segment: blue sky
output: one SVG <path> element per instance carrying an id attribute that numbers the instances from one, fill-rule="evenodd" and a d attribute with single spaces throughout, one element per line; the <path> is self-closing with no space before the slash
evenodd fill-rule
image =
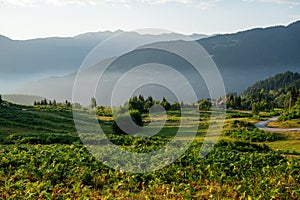
<path id="1" fill-rule="evenodd" d="M 257 27 L 264 27 L 276 25 L 286 25 L 292 22 L 300 19 L 300 0 L 0 0 L 0 34 L 15 39 L 26 39 L 39 37 L 60 36 L 71 36 L 87 32 L 96 31 L 115 30 L 119 29 L 126 30 L 131 30 L 143 28 L 161 28 L 185 34 L 198 33 L 212 34 L 217 33 L 230 33 Z"/>

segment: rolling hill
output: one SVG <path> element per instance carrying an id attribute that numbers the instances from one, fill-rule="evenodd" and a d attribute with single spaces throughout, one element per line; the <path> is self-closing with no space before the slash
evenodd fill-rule
<path id="1" fill-rule="evenodd" d="M 26 105 L 33 105 L 34 101 L 40 101 L 46 98 L 44 98 L 44 97 L 32 95 L 15 94 L 5 94 L 1 96 L 3 97 L 2 98 L 7 101 L 17 104 Z"/>

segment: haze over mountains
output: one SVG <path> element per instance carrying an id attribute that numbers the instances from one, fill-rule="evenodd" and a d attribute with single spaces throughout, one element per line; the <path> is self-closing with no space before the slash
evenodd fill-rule
<path id="1" fill-rule="evenodd" d="M 22 85 L 18 90 L 14 90 L 14 93 L 32 94 L 56 99 L 61 101 L 71 98 L 73 84 L 76 71 L 88 53 L 99 43 L 115 33 L 107 31 L 108 32 L 90 33 L 81 35 L 71 38 L 49 38 L 24 41 L 14 41 L 4 37 L 0 37 L 0 58 L 0 80 L 16 87 Z M 261 28 L 231 34 L 219 35 L 209 37 L 195 34 L 190 37 L 197 40 L 205 48 L 217 65 L 223 77 L 227 92 L 241 92 L 254 83 L 258 81 L 279 73 L 287 71 L 300 72 L 300 20 L 287 26 L 279 26 L 262 29 Z M 124 49 L 128 43 L 132 49 L 154 42 L 167 41 L 174 42 L 179 36 L 175 34 L 155 35 L 143 35 L 135 33 L 128 33 L 122 44 L 116 44 L 113 49 L 106 48 L 105 53 L 100 55 L 104 58 L 118 55 L 118 49 Z M 191 73 L 187 73 L 187 77 L 190 77 L 191 82 L 199 83 L 199 88 L 198 93 L 202 93 L 204 98 L 207 94 L 207 90 L 202 79 L 198 77 L 193 77 Z M 164 60 L 170 60 L 166 63 L 185 69 L 185 64 L 173 58 L 169 55 L 165 55 Z M 86 72 L 86 77 L 93 77 L 94 72 L 91 70 Z M 33 79 L 37 80 L 40 78 L 44 78 L 38 81 L 25 84 L 23 83 Z M 17 84 L 9 83 L 9 80 L 14 80 Z M 122 63 L 119 67 L 130 63 Z M 143 56 L 137 59 L 146 59 Z M 46 78 L 51 75 L 52 77 Z"/>
<path id="2" fill-rule="evenodd" d="M 26 40 L 12 40 L 6 37 L 0 35 L 0 83 L 6 84 L 6 91 L 0 91 L 1 92 L 7 92 L 11 91 L 11 88 L 18 88 L 26 82 L 34 80 L 37 80 L 51 76 L 62 76 L 76 71 L 79 67 L 84 59 L 92 49 L 109 37 L 123 33 L 124 41 L 125 41 L 122 45 L 126 46 L 127 42 L 131 43 L 135 41 L 139 41 L 138 46 L 151 42 L 175 40 L 181 37 L 185 37 L 183 35 L 171 33 L 167 34 L 149 35 L 144 35 L 134 32 L 124 32 L 120 30 L 113 32 L 109 31 L 101 32 L 94 32 L 83 34 L 73 37 L 57 37 Z M 105 52 L 110 56 L 117 53 L 118 48 L 110 47 L 110 49 L 106 49 Z M 190 38 L 197 39 L 208 36 L 205 35 L 194 34 Z M 106 56 L 104 53 L 104 59 Z"/>
<path id="3" fill-rule="evenodd" d="M 295 72 L 300 72 L 300 20 L 287 26 L 279 26 L 262 29 L 260 28 L 233 34 L 222 35 L 200 40 L 199 41 L 208 52 L 209 54 L 213 55 L 213 59 L 222 73 L 228 92 L 241 92 L 249 86 L 258 81 L 279 73 L 285 72 L 289 70 Z"/>

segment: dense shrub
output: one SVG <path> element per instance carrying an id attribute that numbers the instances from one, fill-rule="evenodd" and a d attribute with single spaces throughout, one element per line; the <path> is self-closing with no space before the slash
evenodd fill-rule
<path id="1" fill-rule="evenodd" d="M 245 130 L 227 130 L 225 133 L 226 136 L 229 136 L 236 139 L 240 139 L 245 141 L 256 142 L 271 142 L 282 139 L 283 138 L 281 135 L 273 133 L 266 132 L 262 130 L 256 129 L 247 129 Z"/>
<path id="2" fill-rule="evenodd" d="M 246 121 L 234 120 L 232 121 L 227 122 L 226 127 L 232 129 L 254 129 L 255 127 L 254 125 L 249 122 Z"/>
<path id="3" fill-rule="evenodd" d="M 80 142 L 80 138 L 78 136 L 66 134 L 36 134 L 32 133 L 34 134 L 12 134 L 8 136 L 5 138 L 0 139 L 1 143 L 4 144 L 69 144 L 78 143 Z"/>
<path id="4" fill-rule="evenodd" d="M 199 151 L 202 146 L 202 142 L 195 142 L 187 152 L 175 162 L 159 171 L 137 174 L 111 169 L 90 155 L 88 151 L 80 145 L 13 145 L 1 146 L 0 155 L 0 192 L 1 198 L 6 199 L 123 199 L 298 199 L 300 190 L 299 175 L 300 163 L 298 159 L 289 160 L 277 153 L 271 151 L 262 145 L 251 144 L 244 142 L 228 142 L 222 141 L 205 157 L 199 159 Z M 140 140 L 136 138 L 132 140 Z"/>
<path id="5" fill-rule="evenodd" d="M 107 107 L 100 106 L 96 108 L 96 114 L 99 116 L 106 116 L 111 117 L 112 115 L 112 109 L 108 107 Z"/>
<path id="6" fill-rule="evenodd" d="M 224 130 L 224 134 L 233 138 L 246 141 L 255 142 L 272 142 L 278 140 L 283 139 L 283 136 L 279 134 L 272 133 L 266 132 L 262 130 L 257 129 L 254 125 L 250 123 L 245 121 L 234 120 L 229 122 L 226 125 L 226 129 Z"/>
<path id="7" fill-rule="evenodd" d="M 120 135 L 128 134 L 132 135 L 138 133 L 141 129 L 142 124 L 143 126 L 142 115 L 138 110 L 129 110 L 131 111 L 121 114 L 117 114 L 117 115 L 114 120 L 113 126 L 113 130 L 115 134 Z"/>
<path id="8" fill-rule="evenodd" d="M 232 112 L 228 111 L 226 114 L 226 118 L 230 119 L 231 118 L 243 118 L 252 117 L 253 115 L 249 113 L 243 112 Z"/>
<path id="9" fill-rule="evenodd" d="M 298 99 L 298 100 L 294 106 L 293 106 L 291 110 L 284 113 L 284 114 L 278 119 L 282 121 L 286 121 L 288 120 L 300 118 L 300 99 Z"/>

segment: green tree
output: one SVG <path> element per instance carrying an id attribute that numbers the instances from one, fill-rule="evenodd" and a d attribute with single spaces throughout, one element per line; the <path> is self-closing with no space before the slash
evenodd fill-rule
<path id="1" fill-rule="evenodd" d="M 208 111 L 211 109 L 212 105 L 211 101 L 207 100 L 208 99 L 204 99 L 200 101 L 199 104 L 199 110 Z"/>
<path id="2" fill-rule="evenodd" d="M 129 110 L 138 110 L 140 112 L 144 112 L 144 106 L 145 102 L 143 96 L 139 95 L 141 96 L 137 97 L 135 96 L 130 99 L 128 103 Z"/>
<path id="3" fill-rule="evenodd" d="M 96 114 L 99 116 L 113 116 L 112 113 L 112 109 L 110 107 L 98 106 L 96 109 Z"/>
<path id="4" fill-rule="evenodd" d="M 171 109 L 174 110 L 180 110 L 180 103 L 176 101 L 173 101 L 175 102 L 171 105 Z"/>
<path id="5" fill-rule="evenodd" d="M 236 94 L 233 94 L 231 93 L 227 95 L 226 101 L 227 105 L 226 104 L 227 108 L 234 108 L 235 106 L 235 98 Z"/>
<path id="6" fill-rule="evenodd" d="M 258 115 L 260 111 L 259 104 L 257 103 L 253 103 L 252 106 L 252 114 L 257 115 Z"/>
<path id="7" fill-rule="evenodd" d="M 236 109 L 240 109 L 241 107 L 241 103 L 242 101 L 240 96 L 236 96 L 234 99 L 234 106 Z"/>
<path id="8" fill-rule="evenodd" d="M 92 97 L 91 100 L 90 104 L 90 108 L 95 109 L 97 107 L 97 103 L 95 97 Z"/>
<path id="9" fill-rule="evenodd" d="M 163 99 L 161 103 L 161 104 L 167 111 L 171 109 L 171 105 L 164 96 Z"/>
<path id="10" fill-rule="evenodd" d="M 153 100 L 152 96 L 149 96 L 146 100 L 144 105 L 144 109 L 147 113 L 150 109 L 155 103 Z"/>
<path id="11" fill-rule="evenodd" d="M 43 105 L 48 105 L 48 104 L 46 97 L 43 101 L 42 99 L 40 104 Z"/>
<path id="12" fill-rule="evenodd" d="M 137 133 L 141 130 L 141 126 L 143 126 L 142 115 L 138 110 L 129 110 L 131 111 L 121 114 L 117 115 L 114 120 L 113 126 L 113 130 L 115 134 L 120 135 L 124 135 L 128 134 L 132 135 Z"/>
<path id="13" fill-rule="evenodd" d="M 0 94 L 0 104 L 2 104 L 3 100 L 2 101 L 2 96 Z"/>
<path id="14" fill-rule="evenodd" d="M 290 90 L 289 95 L 290 95 L 289 106 L 289 110 L 291 110 L 293 106 L 294 106 L 296 101 L 297 101 L 299 94 L 298 88 L 297 90 L 295 87 L 293 87 L 288 90 Z"/>
<path id="15" fill-rule="evenodd" d="M 71 103 L 67 100 L 65 102 L 66 107 L 69 107 L 67 108 L 71 107 Z"/>

